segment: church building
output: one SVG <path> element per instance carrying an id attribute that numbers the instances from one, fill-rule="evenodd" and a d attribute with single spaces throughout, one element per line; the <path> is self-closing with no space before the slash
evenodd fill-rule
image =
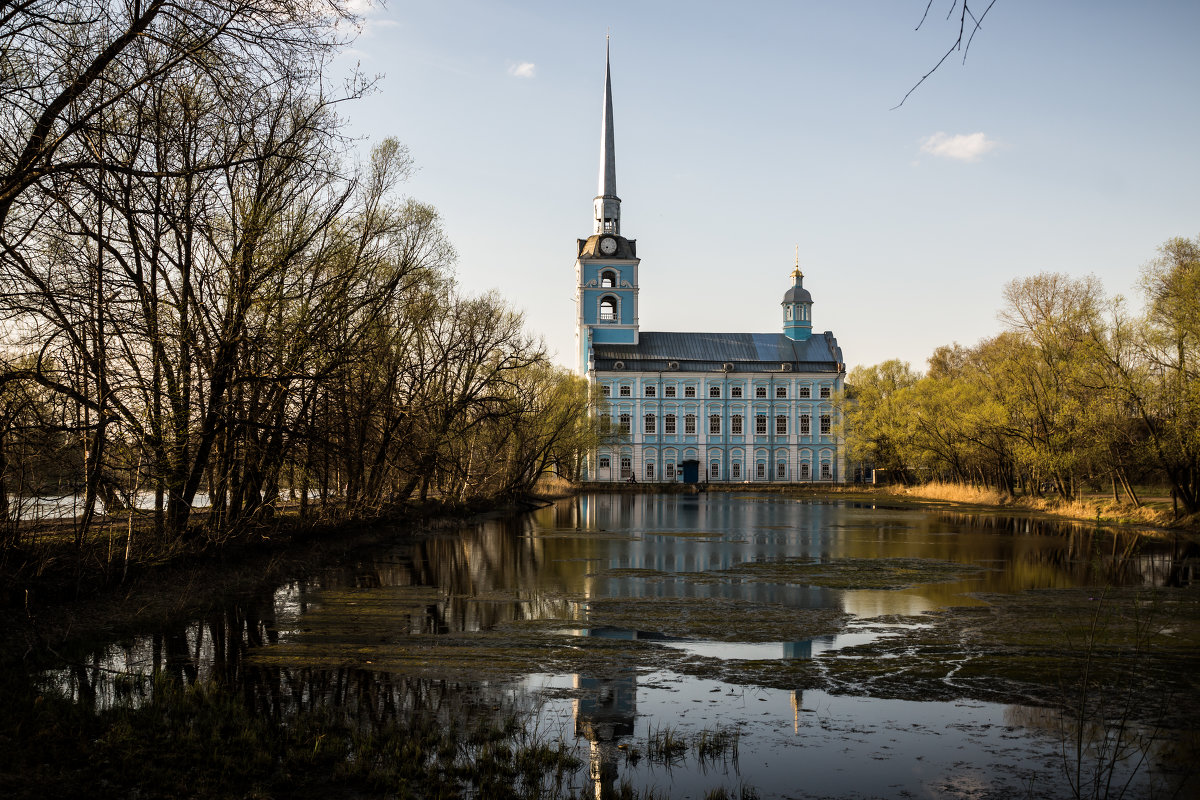
<path id="1" fill-rule="evenodd" d="M 780 331 L 772 333 L 642 332 L 638 312 L 640 263 L 635 240 L 622 236 L 620 200 L 616 191 L 615 145 L 610 66 L 606 57 L 599 192 L 594 201 L 594 231 L 587 239 L 579 239 L 576 259 L 577 367 L 607 404 L 601 412 L 611 415 L 612 438 L 588 457 L 584 478 L 591 481 L 785 483 L 845 483 L 846 462 L 833 399 L 843 386 L 846 366 L 833 332 L 813 333 L 812 296 L 804 286 L 798 260 L 780 304 Z"/>

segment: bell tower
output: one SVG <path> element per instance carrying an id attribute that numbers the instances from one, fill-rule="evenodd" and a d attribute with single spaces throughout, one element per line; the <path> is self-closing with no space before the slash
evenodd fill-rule
<path id="1" fill-rule="evenodd" d="M 576 334 L 576 370 L 585 376 L 592 372 L 592 344 L 638 344 L 638 269 L 640 261 L 636 256 L 636 241 L 625 238 L 620 232 L 621 201 L 616 192 L 615 141 L 609 50 L 606 38 L 606 63 L 602 112 L 602 127 L 598 193 L 594 199 L 594 222 L 592 236 L 577 241 L 576 280 L 577 329 Z"/>

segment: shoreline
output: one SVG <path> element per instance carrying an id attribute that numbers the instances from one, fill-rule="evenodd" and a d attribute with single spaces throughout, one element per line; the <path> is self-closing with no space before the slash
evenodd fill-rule
<path id="1" fill-rule="evenodd" d="M 615 494 L 698 493 L 694 486 L 683 484 L 605 484 L 563 486 L 499 503 L 471 507 L 431 504 L 402 513 L 361 521 L 343 521 L 282 528 L 270 536 L 210 552 L 185 554 L 158 564 L 140 566 L 125 583 L 110 585 L 73 597 L 59 591 L 35 602 L 0 608 L 0 665 L 36 660 L 66 645 L 160 627 L 184 614 L 198 616 L 220 608 L 230 600 L 288 576 L 299 577 L 365 549 L 521 513 L 588 492 Z M 896 508 L 970 514 L 999 514 L 1094 526 L 1098 520 L 1011 503 L 1001 504 L 924 497 L 901 487 L 712 484 L 705 491 L 726 494 L 755 494 L 818 500 L 861 502 Z M 1194 527 L 1157 525 L 1142 521 L 1101 518 L 1099 527 L 1155 537 L 1182 536 L 1197 542 L 1200 534 Z"/>
<path id="2" fill-rule="evenodd" d="M 476 524 L 487 520 L 530 511 L 549 503 L 551 498 L 529 495 L 491 504 L 471 506 L 432 503 L 400 513 L 368 519 L 281 526 L 262 538 L 243 541 L 217 550 L 186 553 L 159 563 L 139 565 L 124 583 L 109 584 L 72 596 L 60 586 L 50 587 L 45 597 L 25 589 L 25 604 L 11 603 L 0 607 L 0 667 L 57 654 L 55 649 L 97 638 L 110 639 L 135 631 L 154 630 L 183 615 L 199 616 L 221 608 L 233 598 L 249 594 L 288 576 L 300 577 L 361 550 L 392 542 L 397 543 L 446 529 Z"/>

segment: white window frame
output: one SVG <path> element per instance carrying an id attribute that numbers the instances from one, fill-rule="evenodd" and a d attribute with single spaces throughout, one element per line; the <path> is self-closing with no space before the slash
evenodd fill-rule
<path id="1" fill-rule="evenodd" d="M 664 387 L 664 396 L 668 398 L 672 398 L 676 397 L 676 387 L 672 385 Z"/>
<path id="2" fill-rule="evenodd" d="M 775 417 L 775 435 L 780 436 L 787 436 L 787 421 L 788 419 L 786 414 L 777 414 Z"/>
<path id="3" fill-rule="evenodd" d="M 820 417 L 820 434 L 823 436 L 827 436 L 831 434 L 831 414 L 822 414 Z"/>
<path id="4" fill-rule="evenodd" d="M 804 436 L 811 435 L 811 417 L 809 413 L 800 414 L 800 424 L 799 435 Z"/>
<path id="5" fill-rule="evenodd" d="M 696 435 L 696 414 L 689 413 L 684 415 L 684 435 Z"/>
<path id="6" fill-rule="evenodd" d="M 712 436 L 719 436 L 721 432 L 721 418 L 720 414 L 709 414 L 709 420 L 708 433 Z"/>
<path id="7" fill-rule="evenodd" d="M 787 386 L 775 386 L 775 399 L 787 399 Z"/>
<path id="8" fill-rule="evenodd" d="M 665 414 L 663 435 L 672 435 L 676 434 L 676 415 L 672 413 Z"/>
<path id="9" fill-rule="evenodd" d="M 730 420 L 730 435 L 737 436 L 743 435 L 743 415 L 739 414 L 732 414 Z"/>
<path id="10" fill-rule="evenodd" d="M 653 435 L 657 433 L 657 417 L 655 413 L 647 412 L 644 416 L 644 434 Z"/>
<path id="11" fill-rule="evenodd" d="M 767 435 L 768 429 L 767 414 L 760 413 L 755 415 L 755 435 L 759 436 L 763 436 Z"/>

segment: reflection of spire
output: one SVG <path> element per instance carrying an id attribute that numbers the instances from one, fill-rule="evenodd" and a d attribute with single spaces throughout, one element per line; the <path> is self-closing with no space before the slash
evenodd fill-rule
<path id="1" fill-rule="evenodd" d="M 802 690 L 794 690 L 791 695 L 791 704 L 793 709 L 794 721 L 794 733 L 798 734 L 799 730 L 799 714 L 802 709 Z"/>

